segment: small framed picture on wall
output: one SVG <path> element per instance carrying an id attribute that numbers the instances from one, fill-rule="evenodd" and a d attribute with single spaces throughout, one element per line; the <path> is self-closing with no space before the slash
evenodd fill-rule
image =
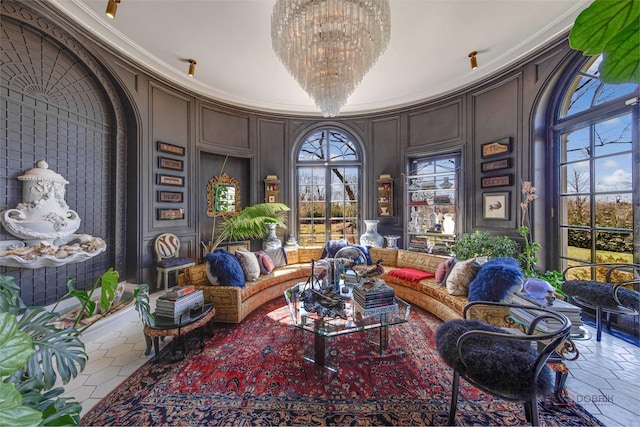
<path id="1" fill-rule="evenodd" d="M 509 220 L 509 192 L 497 192 L 493 193 L 483 193 L 483 219 L 502 220 Z"/>

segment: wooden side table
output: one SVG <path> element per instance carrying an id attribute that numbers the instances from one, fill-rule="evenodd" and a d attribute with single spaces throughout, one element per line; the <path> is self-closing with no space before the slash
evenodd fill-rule
<path id="1" fill-rule="evenodd" d="M 178 324 L 162 323 L 157 323 L 154 327 L 146 325 L 144 327 L 145 342 L 147 346 L 144 354 L 149 355 L 151 351 L 153 337 L 154 357 L 158 361 L 160 353 L 159 342 L 161 337 L 174 337 L 172 344 L 172 358 L 176 361 L 176 349 L 178 342 L 184 339 L 185 335 L 192 331 L 199 329 L 201 334 L 200 339 L 200 349 L 204 349 L 204 326 L 208 325 L 215 315 L 216 311 L 213 304 L 205 304 L 202 313 L 197 317 L 188 319 Z M 184 343 L 182 341 L 183 353 L 185 352 Z"/>

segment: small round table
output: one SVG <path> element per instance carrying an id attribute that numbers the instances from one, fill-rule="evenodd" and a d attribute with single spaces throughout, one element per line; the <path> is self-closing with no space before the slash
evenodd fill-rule
<path id="1" fill-rule="evenodd" d="M 169 336 L 175 338 L 172 343 L 172 358 L 176 361 L 176 350 L 177 342 L 181 342 L 183 355 L 185 351 L 184 336 L 188 333 L 200 328 L 200 349 L 204 349 L 204 326 L 208 325 L 215 315 L 216 311 L 213 304 L 205 304 L 202 309 L 202 313 L 197 316 L 188 318 L 178 323 L 167 321 L 158 321 L 161 317 L 154 315 L 156 322 L 154 326 L 145 325 L 144 328 L 145 341 L 147 346 L 144 354 L 149 355 L 151 350 L 153 337 L 154 356 L 156 360 L 159 358 L 160 351 L 159 346 L 159 339 Z"/>

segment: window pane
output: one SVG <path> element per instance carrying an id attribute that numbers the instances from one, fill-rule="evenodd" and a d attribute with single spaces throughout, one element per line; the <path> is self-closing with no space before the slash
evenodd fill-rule
<path id="1" fill-rule="evenodd" d="M 590 173 L 589 162 L 585 161 L 583 162 L 570 164 L 561 167 L 561 183 L 562 181 L 561 193 L 566 194 L 582 194 L 590 192 Z"/>
<path id="2" fill-rule="evenodd" d="M 562 109 L 560 113 L 561 118 L 573 115 L 586 110 L 590 108 L 596 95 L 596 92 L 600 85 L 599 80 L 586 76 L 578 76 L 572 83 L 570 91 L 571 95 L 562 106 Z"/>
<path id="3" fill-rule="evenodd" d="M 591 251 L 592 243 L 591 238 L 592 234 L 591 230 L 568 228 L 567 234 L 568 238 L 567 245 L 567 256 L 572 259 L 582 260 L 588 263 L 591 259 Z"/>
<path id="4" fill-rule="evenodd" d="M 596 196 L 595 201 L 595 224 L 597 227 L 604 228 L 632 229 L 633 215 L 633 211 L 632 204 L 629 202 L 618 201 L 610 195 L 605 195 L 603 196 Z"/>
<path id="5" fill-rule="evenodd" d="M 632 84 L 625 84 L 615 85 L 603 84 L 596 98 L 595 103 L 597 105 L 605 103 L 616 99 L 626 95 L 632 96 L 638 89 L 638 85 Z"/>
<path id="6" fill-rule="evenodd" d="M 594 156 L 599 157 L 615 153 L 626 152 L 631 153 L 632 145 L 632 134 L 631 113 L 627 115 L 615 118 L 599 123 L 594 126 Z"/>
<path id="7" fill-rule="evenodd" d="M 317 161 L 326 159 L 326 152 L 327 148 L 326 145 L 325 132 L 320 131 L 309 136 L 301 147 L 298 153 L 298 161 Z"/>
<path id="8" fill-rule="evenodd" d="M 590 196 L 567 196 L 561 198 L 562 205 L 566 210 L 567 216 L 563 225 L 584 226 L 591 226 L 591 217 Z"/>
<path id="9" fill-rule="evenodd" d="M 622 155 L 596 159 L 594 164 L 595 178 L 596 179 L 595 188 L 595 192 L 630 192 L 632 189 L 632 158 L 631 154 L 626 155 Z"/>
<path id="10" fill-rule="evenodd" d="M 586 127 L 572 132 L 566 133 L 561 135 L 562 153 L 562 157 L 561 159 L 562 163 L 567 163 L 581 160 L 590 157 L 590 128 Z"/>
<path id="11" fill-rule="evenodd" d="M 329 154 L 330 161 L 334 161 L 357 160 L 357 152 L 354 144 L 344 134 L 337 132 L 330 132 L 330 144 L 329 148 L 330 156 Z"/>

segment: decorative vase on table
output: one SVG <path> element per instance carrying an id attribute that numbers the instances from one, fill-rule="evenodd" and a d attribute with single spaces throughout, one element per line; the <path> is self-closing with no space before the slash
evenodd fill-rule
<path id="1" fill-rule="evenodd" d="M 281 247 L 282 243 L 278 237 L 277 238 L 276 232 L 277 224 L 273 223 L 267 223 L 268 232 L 268 236 L 263 240 L 263 249 L 276 249 Z"/>
<path id="2" fill-rule="evenodd" d="M 384 238 L 377 230 L 377 226 L 380 220 L 364 220 L 366 228 L 365 232 L 361 235 L 359 240 L 361 245 L 365 246 L 378 247 L 383 247 L 384 243 Z"/>

